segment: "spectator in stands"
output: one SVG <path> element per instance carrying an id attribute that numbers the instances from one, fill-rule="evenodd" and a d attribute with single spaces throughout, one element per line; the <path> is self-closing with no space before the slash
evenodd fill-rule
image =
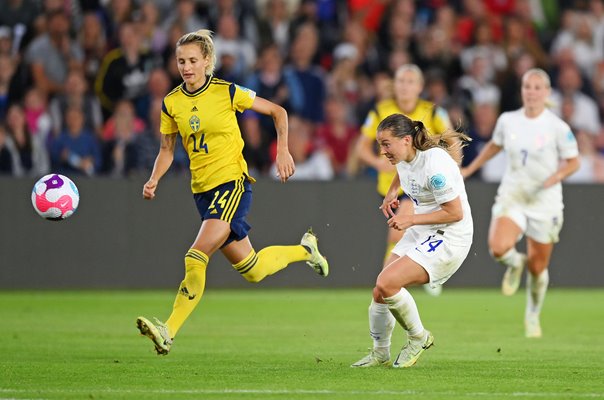
<path id="1" fill-rule="evenodd" d="M 323 112 L 323 106 L 326 96 L 325 78 L 323 70 L 313 62 L 317 49 L 319 36 L 316 26 L 311 23 L 306 23 L 300 26 L 294 38 L 290 51 L 291 67 L 299 80 L 303 89 L 304 103 L 300 116 L 305 119 L 315 124 L 322 122 L 324 117 Z"/>
<path id="2" fill-rule="evenodd" d="M 218 78 L 232 82 L 242 82 L 246 74 L 242 65 L 239 50 L 236 44 L 232 42 L 226 42 L 223 46 L 218 59 L 217 60 L 217 65 L 221 65 L 217 69 L 214 74 Z"/>
<path id="3" fill-rule="evenodd" d="M 338 45 L 334 50 L 334 64 L 331 72 L 327 75 L 326 82 L 328 94 L 339 98 L 347 104 L 348 108 L 346 116 L 347 120 L 359 125 L 361 117 L 355 114 L 361 101 L 361 82 L 364 78 L 359 71 L 359 52 L 355 45 L 345 42 Z"/>
<path id="4" fill-rule="evenodd" d="M 32 136 L 38 138 L 44 144 L 46 144 L 50 136 L 52 129 L 52 124 L 50 116 L 48 112 L 48 99 L 45 93 L 35 87 L 31 87 L 24 96 L 23 109 L 26 120 L 27 127 Z"/>
<path id="5" fill-rule="evenodd" d="M 313 56 L 312 62 L 325 68 L 328 68 L 330 55 L 340 39 L 342 28 L 344 21 L 340 19 L 341 16 L 348 15 L 348 11 L 345 6 L 346 2 L 342 1 L 328 0 L 301 0 L 290 24 L 292 38 L 295 38 L 302 27 L 309 24 L 316 28 L 316 33 L 318 38 Z M 345 32 L 345 40 L 351 41 L 347 35 Z M 366 31 L 363 27 L 362 32 Z"/>
<path id="6" fill-rule="evenodd" d="M 138 151 L 136 147 L 136 141 L 138 136 L 144 134 L 144 132 L 137 132 L 135 125 L 136 117 L 132 107 L 127 107 L 118 105 L 112 119 L 114 123 L 114 133 L 113 138 L 102 143 L 102 158 L 103 172 L 115 177 L 129 176 L 131 172 L 136 171 L 138 164 Z M 122 101 L 121 104 L 126 104 L 126 101 Z"/>
<path id="7" fill-rule="evenodd" d="M 94 133 L 84 128 L 84 116 L 82 110 L 78 107 L 72 106 L 67 109 L 65 116 L 65 128 L 61 134 L 51 142 L 51 158 L 54 171 L 68 175 L 77 174 L 92 176 L 100 171 L 102 161 L 100 148 Z"/>
<path id="8" fill-rule="evenodd" d="M 383 25 L 384 17 L 390 15 L 395 14 L 392 9 L 392 3 L 398 4 L 404 1 L 384 2 L 376 2 L 372 0 L 347 0 L 351 15 L 351 18 L 359 21 L 368 32 L 376 33 Z M 404 0 L 405 3 L 410 4 L 413 8 L 414 2 Z"/>
<path id="9" fill-rule="evenodd" d="M 287 55 L 290 41 L 290 13 L 288 9 L 288 5 L 285 0 L 268 0 L 265 5 L 263 16 L 258 22 L 259 40 L 259 48 L 265 48 L 271 45 L 275 44 L 283 57 Z"/>
<path id="10" fill-rule="evenodd" d="M 251 43 L 253 47 L 258 48 L 259 44 L 258 24 L 255 11 L 256 7 L 251 5 L 251 2 L 232 0 L 218 0 L 209 2 L 207 26 L 213 31 L 217 33 L 220 31 L 221 20 L 225 15 L 233 18 L 238 28 L 239 35 Z"/>
<path id="11" fill-rule="evenodd" d="M 304 99 L 303 88 L 295 73 L 290 69 L 284 69 L 282 56 L 277 45 L 273 44 L 262 49 L 258 62 L 258 69 L 252 74 L 248 78 L 245 82 L 245 86 L 255 91 L 258 95 L 284 107 L 288 111 L 294 113 L 301 111 L 304 105 Z M 263 123 L 263 128 L 274 132 L 274 130 L 268 129 L 269 124 Z M 271 119 L 269 123 L 271 127 L 274 125 Z"/>
<path id="12" fill-rule="evenodd" d="M 561 118 L 570 125 L 576 136 L 579 153 L 580 167 L 574 174 L 565 179 L 565 183 L 604 183 L 604 154 L 599 153 L 596 148 L 595 141 L 595 136 L 573 127 L 570 122 L 575 112 L 574 108 L 575 106 L 572 97 L 565 97 L 562 99 L 561 112 Z"/>
<path id="13" fill-rule="evenodd" d="M 107 0 L 105 6 L 100 8 L 101 16 L 103 22 L 108 48 L 112 49 L 119 46 L 122 40 L 120 30 L 121 26 L 135 19 L 136 7 L 134 0 Z"/>
<path id="14" fill-rule="evenodd" d="M 493 77 L 506 70 L 508 63 L 507 57 L 501 46 L 497 45 L 493 40 L 491 27 L 484 20 L 476 25 L 473 35 L 473 44 L 463 49 L 460 54 L 460 59 L 462 67 L 466 71 L 470 69 L 474 60 L 477 55 L 485 55 L 488 62 L 487 68 L 489 69 L 488 74 Z"/>
<path id="15" fill-rule="evenodd" d="M 150 173 L 153 168 L 157 154 L 158 148 L 160 147 L 161 137 L 160 127 L 163 99 L 154 98 L 151 102 L 149 109 L 149 114 L 150 122 L 147 129 L 140 133 L 135 135 L 134 142 L 136 161 L 136 170 L 140 172 Z M 176 141 L 174 152 L 174 158 L 169 173 L 176 174 L 182 174 L 188 171 L 189 163 L 188 156 L 181 142 L 180 136 L 178 134 Z"/>
<path id="16" fill-rule="evenodd" d="M 10 154 L 12 175 L 17 177 L 24 176 L 32 170 L 33 162 L 33 150 L 32 146 L 31 135 L 27 127 L 24 113 L 21 107 L 17 105 L 14 105 L 9 108 L 7 115 L 7 129 L 8 137 L 6 140 L 6 147 Z"/>
<path id="17" fill-rule="evenodd" d="M 528 53 L 520 53 L 515 59 L 511 60 L 511 64 L 505 73 L 500 78 L 498 86 L 501 90 L 500 112 L 504 112 L 514 110 L 520 108 L 522 105 L 522 101 L 520 93 L 518 89 L 521 85 L 522 76 L 529 70 L 536 67 L 536 62 L 532 55 Z"/>
<path id="18" fill-rule="evenodd" d="M 105 123 L 102 129 L 101 139 L 105 142 L 115 140 L 117 135 L 116 132 L 117 120 L 119 117 L 128 118 L 134 118 L 134 133 L 139 134 L 145 130 L 145 124 L 144 120 L 136 115 L 133 103 L 127 100 L 120 100 L 116 105 L 113 113 L 109 119 Z"/>
<path id="19" fill-rule="evenodd" d="M 25 60 L 30 66 L 34 85 L 43 91 L 51 95 L 61 92 L 69 70 L 73 68 L 81 68 L 83 60 L 83 52 L 78 43 L 69 38 L 70 23 L 66 15 L 61 11 L 54 11 L 46 15 L 48 32 L 33 40 L 27 49 L 25 55 Z"/>
<path id="20" fill-rule="evenodd" d="M 574 113 L 571 118 L 570 123 L 573 127 L 584 131 L 594 136 L 598 134 L 601 126 L 597 103 L 591 98 L 581 91 L 582 80 L 579 68 L 575 65 L 571 64 L 566 64 L 560 70 L 558 77 L 557 87 L 552 93 L 551 98 L 553 105 L 552 110 L 559 116 L 563 115 L 561 109 L 564 97 L 571 98 L 574 103 Z"/>
<path id="21" fill-rule="evenodd" d="M 245 86 L 254 91 L 260 96 L 285 108 L 288 112 L 297 113 L 304 108 L 304 94 L 302 85 L 297 76 L 291 69 L 284 69 L 282 56 L 276 44 L 272 44 L 261 51 L 257 69 L 245 82 Z M 270 164 L 269 148 L 271 143 L 276 139 L 276 132 L 272 117 L 254 113 L 249 110 L 245 110 L 242 120 L 244 138 L 251 147 L 245 154 L 254 158 L 256 168 L 263 173 Z"/>
<path id="22" fill-rule="evenodd" d="M 160 15 L 158 5 L 152 0 L 145 0 L 140 7 L 140 21 L 141 33 L 143 40 L 143 46 L 154 54 L 161 55 L 166 48 L 168 37 L 167 31 L 160 25 Z"/>
<path id="23" fill-rule="evenodd" d="M 13 175 L 13 165 L 14 161 L 13 157 L 14 151 L 14 144 L 10 138 L 4 125 L 0 123 L 0 175 Z"/>
<path id="24" fill-rule="evenodd" d="M 200 17 L 196 12 L 196 4 L 194 0 L 177 0 L 175 5 L 171 6 L 171 11 L 163 21 L 163 29 L 168 32 L 174 25 L 178 25 L 182 30 L 184 32 L 194 31 L 208 26 L 208 21 Z M 170 42 L 173 46 L 176 42 L 177 38 Z M 171 32 L 169 35 L 170 39 L 175 38 Z"/>
<path id="25" fill-rule="evenodd" d="M 85 78 L 83 71 L 79 69 L 74 69 L 69 72 L 65 83 L 63 92 L 51 100 L 49 107 L 49 111 L 52 123 L 52 130 L 55 136 L 65 129 L 65 113 L 69 107 L 78 107 L 82 110 L 84 117 L 84 128 L 88 131 L 94 132 L 95 136 L 100 138 L 103 123 L 101 107 L 98 98 L 91 93 L 88 89 L 88 83 Z"/>
<path id="26" fill-rule="evenodd" d="M 102 61 L 108 50 L 107 38 L 99 14 L 94 12 L 88 12 L 83 17 L 83 23 L 78 35 L 78 40 L 84 54 L 83 65 L 84 72 L 89 88 L 93 88 L 95 80 L 100 68 Z"/>
<path id="27" fill-rule="evenodd" d="M 352 159 L 353 149 L 360 130 L 350 123 L 347 117 L 347 108 L 349 107 L 345 99 L 333 96 L 331 96 L 326 100 L 325 107 L 325 122 L 318 126 L 316 134 L 318 146 L 326 151 L 330 158 L 332 168 L 336 177 L 342 178 L 346 178 L 350 177 L 348 166 L 349 159 Z"/>
<path id="28" fill-rule="evenodd" d="M 31 86 L 29 67 L 23 60 L 23 58 L 18 48 L 18 44 L 13 39 L 13 35 L 9 27 L 5 26 L 0 26 L 0 58 L 2 65 L 0 73 L 0 85 L 2 89 L 0 96 L 0 119 L 2 119 L 6 111 L 8 105 L 22 100 L 26 90 Z"/>
<path id="29" fill-rule="evenodd" d="M 141 116 L 145 121 L 149 121 L 151 117 L 150 105 L 157 99 L 161 99 L 173 89 L 172 83 L 168 74 L 163 68 L 154 68 L 150 73 L 146 92 L 144 96 L 140 101 L 141 109 L 145 114 Z"/>
<path id="30" fill-rule="evenodd" d="M 42 0 L 42 14 L 47 14 L 53 12 L 63 12 L 70 22 L 72 31 L 70 33 L 80 30 L 83 21 L 82 14 L 82 9 L 80 1 L 51 0 L 50 0 Z"/>
<path id="31" fill-rule="evenodd" d="M 33 0 L 12 0 L 10 1 L 2 1 L 1 5 L 0 20 L 0 26 L 6 26 L 10 28 L 11 34 L 14 38 L 15 50 L 19 49 L 28 44 L 35 34 L 34 29 L 34 23 L 36 19 L 41 13 L 40 2 Z"/>
<path id="32" fill-rule="evenodd" d="M 484 54 L 476 53 L 472 61 L 470 69 L 458 80 L 458 86 L 467 109 L 471 109 L 473 104 L 488 102 L 498 106 L 501 98 L 500 90 L 493 82 L 494 76 L 491 75 L 492 71 L 489 66 L 488 54 Z"/>
<path id="33" fill-rule="evenodd" d="M 134 22 L 125 22 L 120 27 L 120 47 L 109 52 L 104 58 L 95 83 L 95 91 L 100 100 L 105 119 L 109 117 L 113 111 L 116 103 L 123 99 L 133 102 L 138 115 L 144 115 L 142 108 L 150 72 L 155 66 L 155 60 L 152 54 L 142 48 L 142 38 L 138 24 Z"/>
<path id="34" fill-rule="evenodd" d="M 451 37 L 449 31 L 436 25 L 431 25 L 427 30 L 418 40 L 417 47 L 417 51 L 415 55 L 416 64 L 423 70 L 434 69 L 439 69 L 446 75 L 446 81 L 455 80 L 462 74 L 462 70 L 459 59 L 460 46 L 455 42 L 455 38 Z"/>
<path id="35" fill-rule="evenodd" d="M 241 115 L 239 121 L 244 142 L 243 156 L 247 163 L 250 170 L 250 175 L 255 176 L 266 175 L 271 166 L 272 162 L 270 151 L 274 138 L 268 135 L 267 131 L 262 128 L 260 120 L 262 115 L 256 113 L 251 110 L 246 110 Z"/>
<path id="36" fill-rule="evenodd" d="M 33 136 L 28 126 L 25 114 L 21 106 L 15 104 L 10 107 L 7 114 L 6 124 L 7 132 L 10 139 L 9 148 L 12 154 L 12 174 L 15 176 L 26 176 L 24 175 L 39 176 L 48 172 L 48 155 L 45 143 L 40 136 Z"/>
<path id="37" fill-rule="evenodd" d="M 403 51 L 409 54 L 416 54 L 416 45 L 415 38 L 413 34 L 413 24 L 408 15 L 394 12 L 388 12 L 383 17 L 383 23 L 378 35 L 378 39 L 376 43 L 377 50 L 380 58 L 382 68 L 387 68 L 389 60 L 393 52 Z"/>
<path id="38" fill-rule="evenodd" d="M 14 62 L 10 56 L 6 54 L 0 54 L 0 120 L 4 119 L 7 111 L 10 104 L 15 101 L 14 96 L 11 92 L 11 85 L 15 72 L 15 66 Z"/>
<path id="39" fill-rule="evenodd" d="M 449 92 L 448 86 L 443 72 L 438 69 L 426 71 L 425 98 L 435 104 L 445 109 L 449 108 L 453 102 L 453 100 Z"/>
<path id="40" fill-rule="evenodd" d="M 226 14 L 219 17 L 215 40 L 217 52 L 217 70 L 216 75 L 221 78 L 236 82 L 242 83 L 242 81 L 254 68 L 256 61 L 256 51 L 254 45 L 248 38 L 241 36 L 240 32 L 240 28 L 235 17 L 230 14 Z M 222 61 L 225 56 L 231 57 L 230 62 L 231 66 L 230 71 L 230 76 L 226 76 L 223 71 L 223 76 L 221 76 Z"/>
<path id="41" fill-rule="evenodd" d="M 353 20 L 348 20 L 344 27 L 344 34 L 341 42 L 334 46 L 333 53 L 335 56 L 335 49 L 341 44 L 352 44 L 357 50 L 356 63 L 358 65 L 359 73 L 367 75 L 371 75 L 385 68 L 380 54 L 380 50 L 376 45 L 373 39 L 368 33 L 364 27 L 359 21 Z"/>
<path id="42" fill-rule="evenodd" d="M 574 61 L 581 70 L 581 74 L 589 78 L 593 77 L 594 68 L 597 63 L 603 59 L 603 53 L 604 49 L 597 48 L 593 30 L 593 21 L 587 13 L 571 10 L 564 11 L 567 15 L 568 25 L 558 32 L 551 46 L 551 54 L 555 56 L 561 49 L 568 49 L 572 52 Z"/>
<path id="43" fill-rule="evenodd" d="M 464 149 L 463 165 L 467 166 L 474 160 L 491 139 L 497 120 L 497 107 L 491 103 L 479 103 L 474 105 L 471 116 L 472 125 L 471 123 L 468 135 L 473 139 Z M 505 154 L 501 152 L 485 163 L 480 169 L 478 175 L 481 180 L 488 182 L 501 182 L 505 171 L 506 163 Z"/>
<path id="44" fill-rule="evenodd" d="M 289 131 L 288 140 L 290 151 L 296 166 L 296 172 L 289 180 L 331 180 L 334 176 L 334 171 L 332 167 L 329 154 L 322 148 L 318 147 L 314 140 L 313 124 L 296 115 L 289 114 Z M 279 180 L 276 161 L 271 168 L 270 177 L 274 179 Z M 274 152 L 276 153 L 276 141 L 273 145 Z"/>
<path id="45" fill-rule="evenodd" d="M 502 22 L 501 17 L 493 14 L 488 11 L 487 4 L 482 0 L 464 0 L 460 14 L 457 19 L 456 24 L 456 32 L 455 36 L 463 46 L 467 46 L 471 45 L 474 32 L 477 24 L 482 21 L 486 21 L 491 28 L 493 40 L 500 43 L 503 34 L 502 29 Z"/>
<path id="46" fill-rule="evenodd" d="M 535 36 L 531 26 L 527 26 L 527 22 L 516 16 L 510 15 L 505 18 L 504 29 L 504 40 L 502 45 L 509 62 L 523 53 L 530 53 L 535 60 L 536 65 L 542 68 L 547 68 L 550 64 L 549 57 Z"/>
<path id="47" fill-rule="evenodd" d="M 175 46 L 178 40 L 184 33 L 185 33 L 181 25 L 176 23 L 168 28 L 168 43 L 162 55 L 162 59 L 163 67 L 168 73 L 171 83 L 171 87 L 175 87 L 182 83 L 182 79 L 178 70 L 175 55 Z"/>

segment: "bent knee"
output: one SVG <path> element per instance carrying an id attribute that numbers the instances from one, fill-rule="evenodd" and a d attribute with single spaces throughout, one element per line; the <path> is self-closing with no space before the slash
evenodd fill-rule
<path id="1" fill-rule="evenodd" d="M 542 260 L 537 258 L 529 258 L 527 265 L 527 268 L 532 275 L 537 276 L 538 276 L 546 270 L 548 266 L 548 264 L 546 260 Z"/>
<path id="2" fill-rule="evenodd" d="M 514 245 L 513 243 L 511 244 L 506 243 L 502 242 L 489 242 L 489 249 L 490 253 L 493 258 L 498 259 L 504 256 Z"/>
<path id="3" fill-rule="evenodd" d="M 373 300 L 378 303 L 383 303 L 383 299 L 381 294 L 377 288 L 378 287 L 374 287 L 372 291 Z"/>
<path id="4" fill-rule="evenodd" d="M 393 285 L 386 279 L 378 277 L 374 291 L 374 299 L 376 298 L 376 294 L 378 299 L 382 299 L 388 297 L 390 297 L 397 293 L 400 289 L 400 287 L 397 288 Z"/>

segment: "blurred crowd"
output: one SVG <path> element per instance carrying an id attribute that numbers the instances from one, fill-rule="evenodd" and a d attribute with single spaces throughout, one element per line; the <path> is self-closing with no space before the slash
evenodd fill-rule
<path id="1" fill-rule="evenodd" d="M 355 158 L 354 146 L 364 119 L 377 101 L 391 97 L 393 72 L 402 64 L 415 63 L 425 74 L 424 98 L 447 109 L 454 127 L 465 130 L 474 140 L 464 151 L 467 164 L 490 138 L 499 113 L 521 107 L 520 78 L 527 69 L 541 66 L 552 78 L 551 108 L 572 126 L 580 147 L 582 167 L 570 180 L 574 182 L 604 182 L 604 0 L 247 0 L 0 0 L 0 175 L 37 176 L 53 171 L 71 175 L 123 177 L 150 172 L 159 147 L 159 124 L 163 96 L 181 82 L 174 57 L 175 43 L 182 34 L 204 28 L 212 29 L 218 56 L 216 76 L 253 89 L 258 95 L 284 106 L 289 112 L 290 150 L 297 166 L 295 179 L 317 180 L 348 179 L 375 173 Z M 246 145 L 244 154 L 254 176 L 274 176 L 275 133 L 272 121 L 248 110 L 238 117 Z M 485 166 L 478 177 L 488 181 L 499 181 L 505 161 L 498 157 Z M 188 156 L 179 144 L 170 174 L 188 174 Z"/>

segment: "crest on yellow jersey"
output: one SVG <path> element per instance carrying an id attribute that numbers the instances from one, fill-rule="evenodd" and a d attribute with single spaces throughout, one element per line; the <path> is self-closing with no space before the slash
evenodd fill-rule
<path id="1" fill-rule="evenodd" d="M 194 133 L 198 131 L 200 128 L 200 119 L 195 115 L 194 115 L 190 117 L 189 121 L 189 125 L 192 130 Z"/>

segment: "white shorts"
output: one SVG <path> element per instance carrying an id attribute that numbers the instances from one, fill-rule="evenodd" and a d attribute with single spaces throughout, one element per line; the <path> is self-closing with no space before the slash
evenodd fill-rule
<path id="1" fill-rule="evenodd" d="M 433 231 L 412 227 L 407 229 L 402 239 L 393 248 L 392 252 L 400 257 L 407 256 L 424 268 L 428 273 L 430 281 L 430 286 L 440 285 L 446 282 L 459 268 L 468 255 L 471 245 L 471 241 L 466 244 L 453 244 L 446 238 L 446 229 L 443 231 L 439 230 Z"/>
<path id="2" fill-rule="evenodd" d="M 563 222 L 563 214 L 562 210 L 548 210 L 536 212 L 527 209 L 520 204 L 512 205 L 508 203 L 499 202 L 495 202 L 492 208 L 492 220 L 503 217 L 510 218 L 515 224 L 519 226 L 524 234 L 534 240 L 540 243 L 557 243 L 559 240 L 559 234 L 562 228 Z"/>

